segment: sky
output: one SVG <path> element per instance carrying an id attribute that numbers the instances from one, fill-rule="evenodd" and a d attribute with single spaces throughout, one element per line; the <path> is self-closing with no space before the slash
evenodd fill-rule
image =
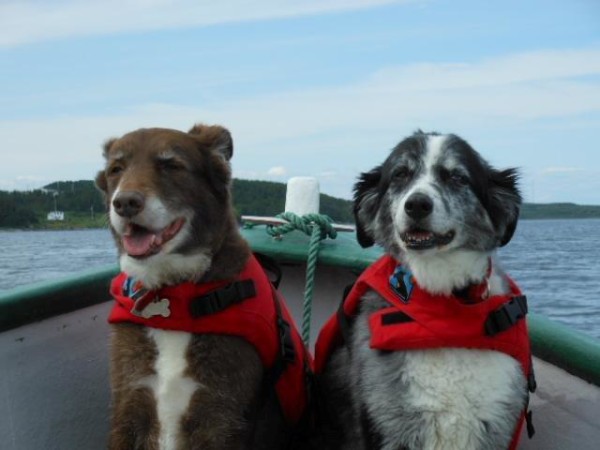
<path id="1" fill-rule="evenodd" d="M 283 181 L 294 176 L 316 176 L 324 193 L 350 199 L 357 175 L 379 164 L 399 141 L 417 129 L 459 134 L 497 168 L 518 167 L 522 173 L 521 188 L 526 201 L 600 204 L 600 4 L 597 0 L 403 0 L 232 0 L 219 2 L 199 0 L 106 0 L 99 2 L 64 0 L 0 0 L 0 190 L 35 189 L 56 180 L 92 179 L 102 166 L 102 142 L 141 127 L 165 127 L 186 131 L 196 122 L 224 125 L 234 138 L 233 173 L 238 178 Z"/>

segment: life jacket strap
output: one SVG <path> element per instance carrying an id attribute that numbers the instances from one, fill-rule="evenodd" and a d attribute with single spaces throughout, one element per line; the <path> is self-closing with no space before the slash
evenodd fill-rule
<path id="1" fill-rule="evenodd" d="M 487 318 L 485 324 L 485 333 L 489 336 L 493 336 L 512 327 L 512 326 L 525 317 L 528 311 L 526 295 L 512 297 L 511 300 L 505 303 L 496 310 L 490 313 Z"/>
<path id="2" fill-rule="evenodd" d="M 413 318 L 401 311 L 397 311 L 395 312 L 388 313 L 381 316 L 381 324 L 384 326 L 397 324 L 402 323 L 407 323 L 415 321 Z"/>
<path id="3" fill-rule="evenodd" d="M 533 393 L 536 391 L 537 387 L 537 383 L 535 375 L 533 368 L 533 366 L 531 366 L 531 370 L 527 380 L 528 382 L 528 388 L 529 392 Z"/>
<path id="4" fill-rule="evenodd" d="M 353 322 L 355 317 L 347 315 L 344 310 L 344 305 L 345 301 L 353 287 L 354 287 L 354 283 L 345 287 L 342 298 L 337 311 L 337 317 L 341 335 L 344 342 L 348 343 L 350 342 L 351 330 Z"/>
<path id="5" fill-rule="evenodd" d="M 277 293 L 272 287 L 272 293 L 276 314 L 276 319 L 279 342 L 279 350 L 273 364 L 266 374 L 265 379 L 266 384 L 273 387 L 277 382 L 285 370 L 288 364 L 293 363 L 296 357 L 296 353 L 290 324 L 284 318 Z"/>
<path id="6" fill-rule="evenodd" d="M 273 285 L 276 289 L 278 288 L 282 278 L 282 272 L 281 268 L 277 262 L 272 258 L 264 254 L 260 253 L 254 253 L 255 257 L 264 270 L 274 275 L 274 278 L 270 280 Z"/>
<path id="7" fill-rule="evenodd" d="M 525 416 L 526 426 L 528 437 L 530 440 L 535 434 L 535 429 L 533 423 L 532 415 L 532 411 L 530 410 L 526 412 Z"/>
<path id="8" fill-rule="evenodd" d="M 216 313 L 222 311 L 235 304 L 239 303 L 244 300 L 256 296 L 256 289 L 253 281 L 250 279 L 233 282 L 222 288 L 213 291 L 192 300 L 189 307 L 191 316 L 195 318 Z"/>

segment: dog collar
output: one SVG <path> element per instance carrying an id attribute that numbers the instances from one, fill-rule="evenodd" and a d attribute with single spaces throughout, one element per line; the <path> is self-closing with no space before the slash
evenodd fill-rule
<path id="1" fill-rule="evenodd" d="M 490 287 L 489 282 L 492 271 L 492 261 L 489 257 L 485 277 L 481 283 L 469 285 L 461 289 L 457 289 L 453 291 L 453 296 L 466 303 L 473 304 L 478 303 L 486 299 L 490 296 Z M 397 265 L 389 279 L 389 285 L 393 292 L 400 298 L 403 303 L 408 303 L 414 288 L 416 282 L 411 271 L 401 264 Z"/>

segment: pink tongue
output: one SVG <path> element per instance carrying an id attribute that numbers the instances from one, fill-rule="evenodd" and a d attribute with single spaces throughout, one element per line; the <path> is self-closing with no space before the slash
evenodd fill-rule
<path id="1" fill-rule="evenodd" d="M 150 252 L 156 238 L 155 234 L 148 232 L 142 233 L 135 233 L 131 235 L 124 235 L 122 241 L 125 249 L 127 253 L 131 256 L 141 256 L 145 255 Z"/>

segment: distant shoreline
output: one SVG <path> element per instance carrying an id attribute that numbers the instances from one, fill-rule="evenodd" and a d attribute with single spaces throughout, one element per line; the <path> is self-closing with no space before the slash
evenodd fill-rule
<path id="1" fill-rule="evenodd" d="M 40 226 L 25 228 L 20 228 L 0 227 L 0 232 L 39 231 L 69 231 L 92 230 L 109 230 L 108 226 L 61 226 L 54 224 L 48 227 Z M 520 221 L 533 221 L 540 220 L 538 221 L 555 220 L 600 220 L 600 217 L 529 217 L 527 218 L 521 218 Z"/>
<path id="2" fill-rule="evenodd" d="M 110 230 L 106 227 L 40 227 L 20 228 L 4 227 L 0 227 L 0 231 L 5 232 L 24 232 L 47 231 L 69 231 L 92 230 L 102 230 L 100 229 Z"/>
<path id="3" fill-rule="evenodd" d="M 41 189 L 27 192 L 9 192 L 0 190 L 0 229 L 47 230 L 76 230 L 90 228 L 107 228 L 109 223 L 106 211 L 106 204 L 92 180 L 80 180 L 71 182 L 56 182 L 45 186 Z M 234 179 L 232 186 L 232 199 L 237 215 L 251 214 L 261 216 L 274 216 L 283 211 L 286 195 L 286 185 L 282 183 L 252 180 Z M 521 205 L 520 216 L 521 220 L 540 219 L 573 219 L 600 218 L 600 205 L 580 205 L 573 203 L 525 203 Z M 325 194 L 320 195 L 320 212 L 330 217 L 337 223 L 354 223 L 353 202 L 347 199 L 335 198 Z M 49 213 L 60 212 L 59 217 L 65 221 L 48 221 Z"/>

